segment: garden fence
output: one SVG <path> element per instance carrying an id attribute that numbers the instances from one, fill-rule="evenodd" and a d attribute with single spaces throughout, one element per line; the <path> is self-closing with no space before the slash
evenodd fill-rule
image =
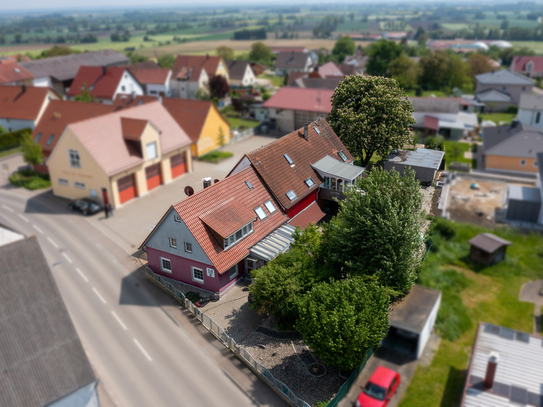
<path id="1" fill-rule="evenodd" d="M 142 270 L 147 277 L 162 287 L 176 298 L 180 302 L 201 322 L 203 326 L 217 338 L 221 343 L 235 354 L 258 376 L 262 378 L 274 388 L 288 401 L 295 407 L 310 407 L 310 405 L 298 397 L 283 383 L 274 377 L 267 369 L 254 359 L 248 351 L 236 343 L 234 339 L 227 335 L 223 329 L 208 316 L 198 307 L 193 304 L 189 299 L 166 278 L 155 273 L 148 267 L 140 263 Z"/>

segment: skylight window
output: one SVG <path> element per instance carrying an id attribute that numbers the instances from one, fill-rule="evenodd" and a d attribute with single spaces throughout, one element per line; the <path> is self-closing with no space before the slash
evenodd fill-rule
<path id="1" fill-rule="evenodd" d="M 273 203 L 269 200 L 264 203 L 266 204 L 264 204 L 270 213 L 271 214 L 272 214 L 277 210 Z"/>
<path id="2" fill-rule="evenodd" d="M 250 181 L 246 180 L 248 181 L 245 181 L 246 184 L 249 189 L 252 190 L 253 188 L 253 187 Z"/>
<path id="3" fill-rule="evenodd" d="M 311 177 L 308 178 L 304 181 L 309 188 L 310 188 L 315 184 Z"/>
<path id="4" fill-rule="evenodd" d="M 317 134 L 321 134 L 321 132 L 319 128 L 315 126 L 313 127 L 314 129 L 317 133 Z"/>
<path id="5" fill-rule="evenodd" d="M 295 164 L 294 163 L 292 159 L 290 158 L 288 154 L 284 154 L 284 156 L 287 161 L 291 166 Z"/>
<path id="6" fill-rule="evenodd" d="M 37 134 L 35 141 L 36 143 L 39 142 L 40 139 L 42 135 L 41 131 L 40 133 Z"/>
<path id="7" fill-rule="evenodd" d="M 258 216 L 260 220 L 262 220 L 266 218 L 267 216 L 265 212 L 261 206 L 260 206 L 255 209 L 255 212 Z"/>
<path id="8" fill-rule="evenodd" d="M 292 190 L 289 190 L 286 194 L 287 196 L 290 200 L 291 201 L 295 200 L 297 197 L 296 193 Z"/>
<path id="9" fill-rule="evenodd" d="M 54 138 L 54 134 L 51 134 L 46 143 L 46 146 L 50 146 Z"/>
<path id="10" fill-rule="evenodd" d="M 338 151 L 338 154 L 343 161 L 346 162 L 348 159 L 346 155 L 343 151 L 339 150 L 341 151 Z"/>

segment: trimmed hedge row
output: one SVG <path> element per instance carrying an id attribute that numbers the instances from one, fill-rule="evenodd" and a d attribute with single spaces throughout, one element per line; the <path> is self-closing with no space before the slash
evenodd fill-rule
<path id="1" fill-rule="evenodd" d="M 0 134 L 0 151 L 11 149 L 17 147 L 19 147 L 22 140 L 25 135 L 31 135 L 33 130 L 29 128 L 25 128 L 20 130 L 8 133 Z"/>

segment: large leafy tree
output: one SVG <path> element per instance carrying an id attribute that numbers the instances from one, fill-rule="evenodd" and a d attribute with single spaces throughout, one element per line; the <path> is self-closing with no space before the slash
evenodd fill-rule
<path id="1" fill-rule="evenodd" d="M 366 166 L 375 152 L 384 158 L 392 148 L 400 148 L 410 142 L 409 125 L 416 123 L 412 116 L 413 108 L 411 103 L 405 98 L 405 94 L 395 79 L 373 76 L 349 76 L 342 81 L 335 91 L 332 97 L 332 109 L 328 120 L 334 130 L 351 153 L 360 157 L 362 161 L 362 166 Z"/>
<path id="2" fill-rule="evenodd" d="M 161 68 L 165 68 L 172 69 L 174 65 L 176 57 L 174 55 L 170 54 L 167 54 L 159 56 L 157 61 L 158 63 Z"/>
<path id="3" fill-rule="evenodd" d="M 209 78 L 208 86 L 210 95 L 217 98 L 222 98 L 226 96 L 230 90 L 230 87 L 225 77 L 221 75 L 214 75 Z"/>
<path id="4" fill-rule="evenodd" d="M 402 176 L 394 170 L 389 171 L 373 168 L 368 177 L 358 181 L 355 187 L 345 191 L 346 199 L 340 202 L 338 215 L 328 224 L 324 226 L 323 241 L 327 242 L 327 252 L 322 252 L 325 258 L 321 263 L 325 264 L 330 276 L 336 279 L 359 275 L 378 280 L 381 285 L 389 288 L 394 298 L 408 293 L 416 279 L 424 246 L 421 233 L 425 220 L 419 184 L 413 170 L 405 170 Z"/>
<path id="5" fill-rule="evenodd" d="M 470 70 L 470 74 L 473 76 L 489 72 L 493 69 L 491 65 L 487 56 L 481 53 L 472 53 L 467 59 L 466 61 L 469 66 Z"/>
<path id="6" fill-rule="evenodd" d="M 42 146 L 35 142 L 29 134 L 23 136 L 21 143 L 21 147 L 23 158 L 26 163 L 31 165 L 35 165 L 39 164 L 43 162 Z"/>
<path id="7" fill-rule="evenodd" d="M 251 50 L 249 54 L 249 60 L 252 62 L 256 62 L 261 63 L 267 65 L 271 65 L 274 59 L 274 55 L 270 48 L 262 42 L 256 42 L 251 45 Z"/>
<path id="8" fill-rule="evenodd" d="M 299 316 L 296 327 L 308 344 L 325 363 L 335 365 L 347 370 L 353 369 L 361 364 L 370 348 L 376 348 L 381 340 L 385 337 L 388 330 L 388 315 L 389 297 L 385 289 L 374 282 L 365 283 L 362 278 L 355 277 L 345 280 L 318 284 L 306 295 L 300 299 Z"/>
<path id="9" fill-rule="evenodd" d="M 332 51 L 332 55 L 335 61 L 339 63 L 343 63 L 347 55 L 354 55 L 356 46 L 354 42 L 350 36 L 343 36 L 336 42 Z"/>
<path id="10" fill-rule="evenodd" d="M 400 86 L 405 89 L 412 89 L 417 87 L 418 81 L 420 74 L 420 68 L 418 64 L 414 61 L 404 52 L 399 57 L 392 61 L 389 69 L 389 73 L 393 78 L 397 80 Z"/>
<path id="11" fill-rule="evenodd" d="M 422 57 L 419 62 L 422 70 L 421 81 L 422 86 L 429 89 L 443 90 L 449 92 L 456 87 L 461 88 L 470 83 L 471 79 L 469 75 L 469 66 L 464 62 L 462 58 L 455 53 L 442 50 L 436 50 Z"/>
<path id="12" fill-rule="evenodd" d="M 369 58 L 366 67 L 367 73 L 371 75 L 384 76 L 387 74 L 391 62 L 400 56 L 403 51 L 403 47 L 394 41 L 391 41 L 382 39 L 372 44 L 369 53 Z"/>
<path id="13" fill-rule="evenodd" d="M 224 45 L 220 45 L 222 46 L 217 47 L 216 51 L 217 55 L 221 57 L 225 60 L 231 60 L 235 59 L 235 53 L 233 49 Z"/>

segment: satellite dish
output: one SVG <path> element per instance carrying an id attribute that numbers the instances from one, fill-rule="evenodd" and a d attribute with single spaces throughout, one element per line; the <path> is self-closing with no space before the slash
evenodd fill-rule
<path id="1" fill-rule="evenodd" d="M 215 179 L 214 182 L 215 184 L 219 182 L 220 180 L 219 179 Z"/>
<path id="2" fill-rule="evenodd" d="M 190 197 L 190 196 L 194 194 L 194 189 L 190 186 L 186 186 L 184 190 L 185 194 Z"/>

